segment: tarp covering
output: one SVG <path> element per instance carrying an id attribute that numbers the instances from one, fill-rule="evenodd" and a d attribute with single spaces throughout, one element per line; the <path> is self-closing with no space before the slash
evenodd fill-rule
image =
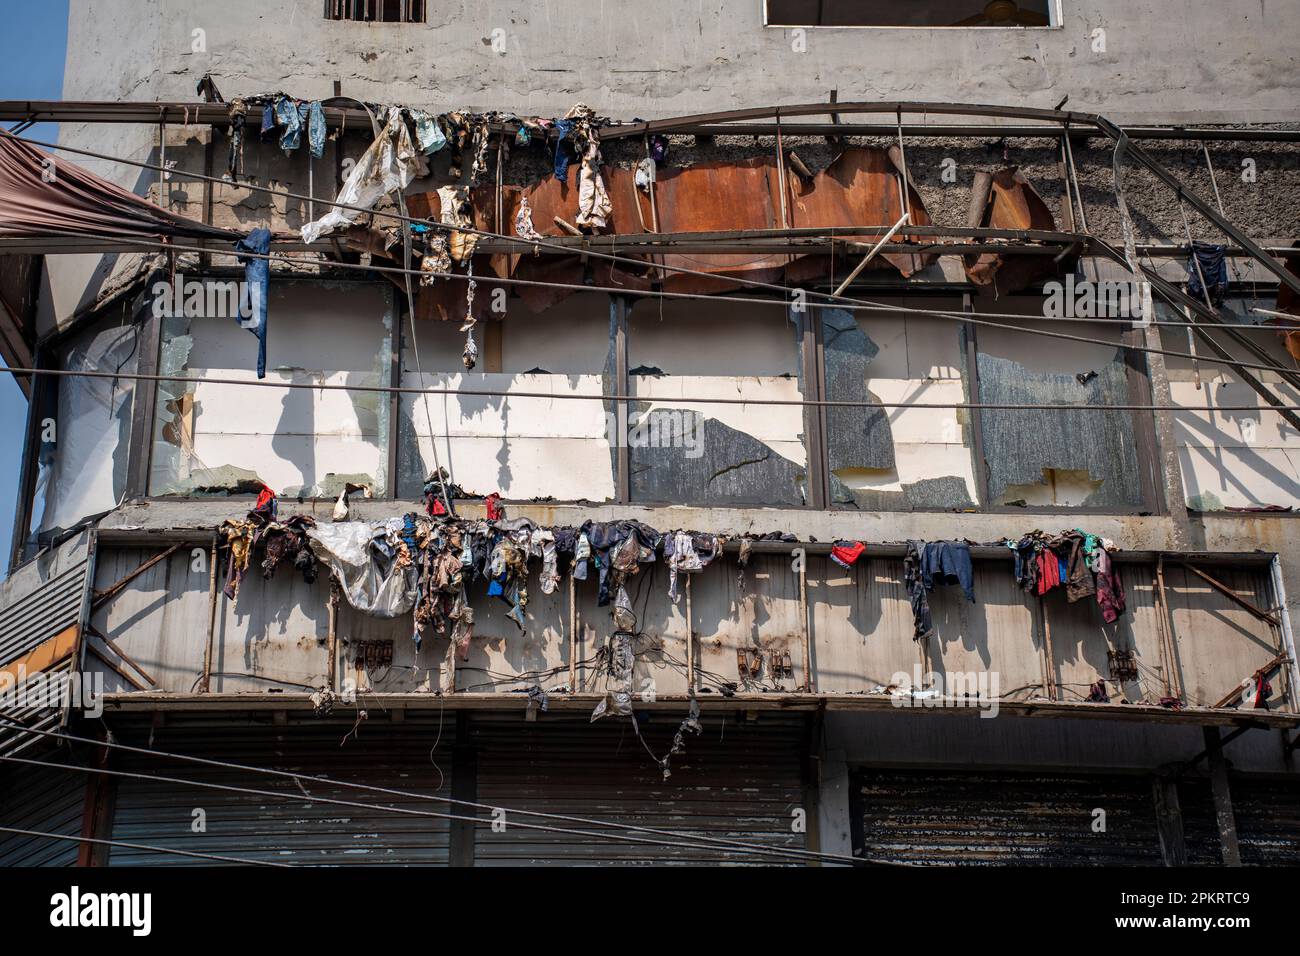
<path id="1" fill-rule="evenodd" d="M 237 239 L 240 234 L 175 215 L 61 157 L 55 157 L 11 135 L 0 133 L 0 238 L 37 238 L 51 234 L 136 237 L 155 236 Z"/>

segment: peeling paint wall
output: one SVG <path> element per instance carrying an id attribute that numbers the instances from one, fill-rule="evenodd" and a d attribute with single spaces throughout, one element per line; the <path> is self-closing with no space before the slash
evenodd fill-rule
<path id="1" fill-rule="evenodd" d="M 150 484 L 151 495 L 247 492 L 262 481 L 284 497 L 336 497 L 347 481 L 371 484 L 381 494 L 387 482 L 388 399 L 380 393 L 341 390 L 250 388 L 201 379 L 256 381 L 257 338 L 230 317 L 165 317 L 160 373 L 200 379 L 199 383 L 161 383 L 158 394 Z M 272 282 L 269 291 L 266 381 L 323 385 L 383 386 L 388 384 L 393 295 L 385 287 L 361 283 Z"/>

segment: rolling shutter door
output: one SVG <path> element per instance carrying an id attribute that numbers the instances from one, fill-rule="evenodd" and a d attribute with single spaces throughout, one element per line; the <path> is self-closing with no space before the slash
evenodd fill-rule
<path id="1" fill-rule="evenodd" d="M 121 752 L 113 768 L 286 794 L 284 799 L 130 778 L 119 778 L 111 839 L 261 861 L 324 865 L 369 864 L 446 865 L 450 827 L 448 819 L 391 812 L 387 806 L 449 814 L 449 805 L 417 797 L 404 797 L 357 790 L 333 784 L 304 782 L 305 794 L 292 780 L 249 771 L 215 767 Z M 287 726 L 241 727 L 225 723 L 202 728 L 186 727 L 157 729 L 150 745 L 148 728 L 118 734 L 122 742 L 170 752 L 420 793 L 450 796 L 454 721 L 434 718 L 356 727 L 349 721 L 307 719 Z M 213 861 L 113 846 L 109 865 L 217 865 Z M 375 805 L 373 810 L 312 801 L 313 796 Z M 194 832 L 192 827 L 197 809 L 202 809 L 206 832 Z"/>
<path id="2" fill-rule="evenodd" d="M 1300 866 L 1300 780 L 1275 780 L 1232 775 L 1230 779 L 1230 790 L 1242 865 Z M 1222 865 L 1222 855 L 1210 783 L 1203 778 L 1191 778 L 1178 782 L 1189 865 Z"/>
<path id="3" fill-rule="evenodd" d="M 65 769 L 52 762 L 50 768 L 11 763 L 0 772 L 0 826 L 73 836 L 80 836 L 86 793 L 85 774 Z M 0 867 L 37 866 L 71 866 L 76 864 L 80 843 L 69 841 L 0 832 Z"/>
<path id="4" fill-rule="evenodd" d="M 805 849 L 805 833 L 793 831 L 794 810 L 804 808 L 811 819 L 817 812 L 805 802 L 801 770 L 806 741 L 803 719 L 764 714 L 749 722 L 734 714 L 703 714 L 703 734 L 686 736 L 684 752 L 672 757 L 667 781 L 655 760 L 668 753 L 680 719 L 676 715 L 656 713 L 640 723 L 644 746 L 629 720 L 609 717 L 591 724 L 586 717 L 542 716 L 530 723 L 518 712 L 507 717 L 475 717 L 469 734 L 477 753 L 477 802 L 505 809 L 505 832 L 495 832 L 488 821 L 476 826 L 475 865 L 598 865 L 719 863 L 780 865 L 798 861 L 776 856 L 756 856 L 734 848 L 639 844 L 610 839 L 607 832 L 584 836 L 530 830 L 511 824 L 527 822 L 593 832 L 589 825 L 511 816 L 511 809 L 539 811 L 718 837 L 781 848 Z M 673 844 L 673 838 L 647 834 L 629 834 Z"/>
<path id="5" fill-rule="evenodd" d="M 1162 865 L 1150 778 L 1141 776 L 1025 773 L 868 770 L 858 773 L 853 790 L 854 849 L 863 859 L 921 864 L 954 865 L 1005 864 L 1028 865 Z M 1093 831 L 1094 807 L 1105 810 L 1105 832 Z"/>

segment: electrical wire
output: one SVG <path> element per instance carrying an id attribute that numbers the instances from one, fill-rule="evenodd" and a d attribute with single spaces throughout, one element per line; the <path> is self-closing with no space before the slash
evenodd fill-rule
<path id="1" fill-rule="evenodd" d="M 772 406 L 805 406 L 814 407 L 993 410 L 1028 411 L 1044 410 L 1118 412 L 1128 411 L 1223 412 L 1300 411 L 1300 405 L 1165 405 L 1132 403 L 1095 405 L 1073 404 L 950 402 L 887 402 L 858 400 L 741 398 L 672 396 L 671 401 L 676 403 Z M 648 400 L 646 395 L 610 393 L 579 394 L 485 389 L 420 388 L 409 386 L 361 385 L 354 384 L 274 382 L 227 378 L 201 378 L 173 375 L 12 367 L 6 370 L 21 375 L 78 378 L 112 378 L 142 381 L 218 384 L 267 388 L 334 390 L 394 394 L 466 395 L 491 397 L 630 402 Z"/>
<path id="2" fill-rule="evenodd" d="M 301 774 L 137 747 L 112 741 L 104 741 L 26 727 L 0 714 L 0 719 L 21 732 L 99 747 L 106 747 L 155 757 L 173 759 L 226 769 L 242 770 L 301 781 L 321 783 L 393 796 L 412 797 L 491 811 L 501 809 L 510 814 L 623 830 L 671 836 L 678 839 L 699 840 L 718 846 L 739 846 L 760 852 L 823 859 L 831 862 L 852 864 L 860 862 L 853 858 L 816 851 L 768 847 L 720 838 L 573 816 L 515 809 L 470 801 Z M 423 814 L 478 823 L 488 822 L 476 817 L 465 817 L 424 811 Z M 387 808 L 369 804 L 357 804 L 363 808 L 400 810 L 405 808 Z M 540 829 L 553 829 L 531 824 L 514 824 L 525 828 Z M 598 836 L 603 835 L 578 831 L 577 835 Z M 15 760 L 25 759 L 1 756 L 0 759 Z M 664 843 L 660 845 L 674 846 L 679 844 Z M 320 798 L 324 802 L 339 802 Z M 219 785 L 206 785 L 220 789 Z M 265 795 L 278 795 L 268 791 Z M 83 768 L 92 771 L 97 768 Z"/>
<path id="3" fill-rule="evenodd" d="M 1062 339 L 1100 346 L 1284 374 L 1292 371 L 1276 365 L 1252 363 L 1231 358 L 1222 358 L 1056 332 L 1032 326 L 992 322 L 991 317 L 1024 321 L 1036 317 L 1015 313 L 979 313 L 951 310 L 925 309 L 845 298 L 843 302 L 823 303 L 803 302 L 800 307 L 886 313 L 944 319 L 962 324 Z M 381 266 L 320 260 L 305 260 L 334 268 L 390 275 L 433 277 L 491 283 L 508 286 L 566 289 L 575 292 L 601 292 L 611 294 L 663 298 L 791 307 L 790 303 L 780 299 L 646 290 L 631 290 L 582 284 L 488 276 L 473 277 L 460 273 L 413 270 L 397 266 Z M 210 248 L 141 240 L 136 244 L 169 251 L 212 253 Z M 1137 328 L 1132 320 L 1067 317 L 1051 317 L 1048 321 L 1085 324 L 1114 323 Z M 1219 328 L 1238 328 L 1275 333 L 1293 328 L 1253 323 L 1238 325 L 1218 323 L 1203 327 L 1208 330 Z M 292 263 L 303 263 L 288 253 L 239 253 L 245 258 Z M 1188 328 L 1186 321 L 1153 320 L 1150 325 Z M 111 237 L 82 233 L 56 232 L 51 235 L 105 238 Z M 807 291 L 778 286 L 774 288 L 790 293 Z"/>
<path id="4" fill-rule="evenodd" d="M 251 865 L 293 868 L 293 864 L 232 857 L 136 843 L 45 832 L 4 826 L 0 826 L 0 832 L 40 837 L 52 839 L 142 850 L 165 854 L 171 854 L 245 865 Z M 29 761 L 44 766 L 59 766 L 36 761 Z M 5 758 L 6 759 L 20 760 L 21 758 Z"/>

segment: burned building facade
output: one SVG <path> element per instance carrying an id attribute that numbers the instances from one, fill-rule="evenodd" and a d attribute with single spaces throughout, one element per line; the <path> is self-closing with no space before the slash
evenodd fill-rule
<path id="1" fill-rule="evenodd" d="M 1300 13 L 1247 2 L 1188 12 L 1187 40 L 1167 36 L 1165 4 L 1111 0 L 915 4 L 794 2 L 578 6 L 332 0 L 273 10 L 254 4 L 72 2 L 64 102 L 0 102 L 4 120 L 60 122 L 57 149 L 0 136 L 5 359 L 31 400 L 13 556 L 0 602 L 0 863 L 352 863 L 1298 863 L 1297 664 L 1287 593 L 1300 593 L 1300 553 L 1290 532 L 1300 500 L 1300 277 L 1295 35 Z"/>

